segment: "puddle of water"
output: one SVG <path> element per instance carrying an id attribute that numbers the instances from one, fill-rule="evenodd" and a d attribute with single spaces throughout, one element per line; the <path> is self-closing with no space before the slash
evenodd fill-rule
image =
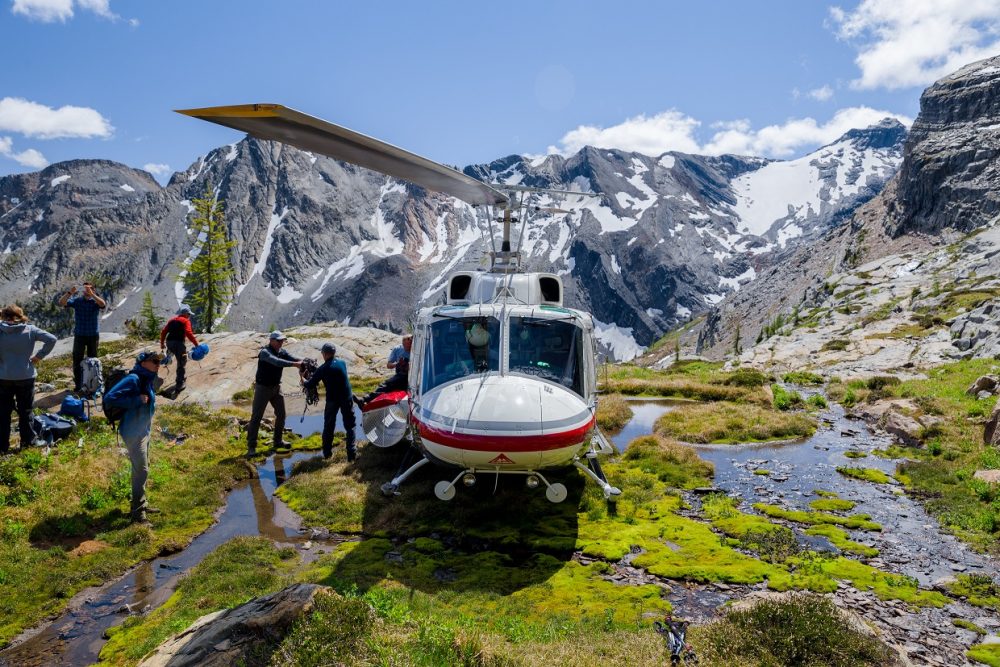
<path id="1" fill-rule="evenodd" d="M 656 421 L 661 415 L 674 409 L 678 406 L 692 403 L 688 401 L 665 399 L 631 399 L 627 402 L 633 413 L 633 417 L 620 432 L 610 438 L 612 442 L 619 451 L 624 451 L 632 440 L 638 437 L 652 433 Z"/>
<path id="2" fill-rule="evenodd" d="M 840 405 L 832 404 L 820 414 L 820 427 L 812 437 L 801 441 L 778 443 L 695 446 L 700 456 L 715 465 L 715 485 L 743 501 L 740 509 L 753 512 L 749 505 L 755 502 L 763 502 L 793 509 L 809 510 L 808 503 L 818 498 L 812 493 L 816 489 L 833 491 L 843 498 L 858 503 L 851 513 L 868 514 L 884 528 L 882 532 L 847 531 L 853 540 L 873 545 L 882 552 L 876 559 L 868 561 L 873 566 L 914 577 L 926 587 L 936 579 L 961 571 L 994 574 L 996 563 L 988 557 L 974 552 L 952 535 L 944 533 L 937 522 L 914 500 L 898 493 L 898 485 L 875 484 L 846 477 L 835 471 L 838 466 L 877 468 L 891 476 L 898 462 L 873 456 L 870 451 L 893 444 L 890 436 L 873 433 L 864 422 L 848 418 Z M 612 441 L 622 450 L 632 438 L 651 433 L 653 423 L 662 414 L 676 407 L 676 402 L 646 400 L 632 404 L 636 416 Z M 818 550 L 831 550 L 832 546 L 824 539 L 808 538 Z M 844 455 L 851 450 L 867 452 L 869 457 L 852 460 Z M 756 469 L 769 470 L 770 476 L 752 474 Z M 814 391 L 800 390 L 806 396 Z"/>
<path id="3" fill-rule="evenodd" d="M 313 452 L 297 452 L 286 456 L 271 456 L 258 466 L 258 477 L 239 486 L 230 493 L 217 522 L 181 552 L 143 563 L 123 577 L 100 588 L 83 591 L 70 604 L 69 611 L 34 635 L 0 653 L 0 665 L 27 667 L 54 665 L 82 665 L 94 663 L 104 642 L 103 634 L 109 628 L 123 621 L 129 611 L 138 612 L 159 606 L 173 593 L 181 576 L 224 542 L 238 536 L 263 536 L 283 545 L 304 543 L 310 536 L 301 534 L 299 518 L 272 494 L 288 478 L 295 463 L 320 455 Z"/>

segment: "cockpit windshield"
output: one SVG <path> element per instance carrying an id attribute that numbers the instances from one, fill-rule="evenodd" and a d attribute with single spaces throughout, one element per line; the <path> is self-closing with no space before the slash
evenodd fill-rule
<path id="1" fill-rule="evenodd" d="M 496 317 L 462 317 L 442 316 L 430 325 L 428 338 L 424 355 L 422 392 L 447 382 L 478 373 L 499 370 L 500 322 Z"/>
<path id="2" fill-rule="evenodd" d="M 572 321 L 529 317 L 510 317 L 510 355 L 509 368 L 512 373 L 521 373 L 538 377 L 563 385 L 582 396 L 583 392 L 583 342 L 582 329 Z"/>

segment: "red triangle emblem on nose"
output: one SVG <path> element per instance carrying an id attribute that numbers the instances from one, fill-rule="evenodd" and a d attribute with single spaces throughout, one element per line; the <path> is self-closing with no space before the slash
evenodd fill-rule
<path id="1" fill-rule="evenodd" d="M 489 462 L 489 464 L 499 465 L 514 464 L 514 462 L 508 457 L 502 453 L 496 457 Z"/>

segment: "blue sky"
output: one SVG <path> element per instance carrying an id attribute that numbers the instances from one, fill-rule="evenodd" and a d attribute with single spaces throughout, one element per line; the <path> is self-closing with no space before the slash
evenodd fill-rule
<path id="1" fill-rule="evenodd" d="M 517 153 L 571 152 L 587 142 L 658 154 L 669 149 L 708 153 L 733 152 L 793 158 L 888 113 L 905 121 L 917 115 L 919 94 L 929 82 L 967 62 L 1000 52 L 1000 4 L 994 0 L 858 0 L 837 4 L 796 0 L 685 3 L 651 2 L 397 2 L 341 3 L 300 0 L 275 1 L 1 0 L 0 25 L 0 174 L 23 172 L 69 158 L 106 158 L 156 170 L 161 182 L 212 148 L 239 139 L 238 133 L 171 113 L 176 108 L 250 102 L 278 102 L 378 137 L 445 163 L 463 165 Z"/>

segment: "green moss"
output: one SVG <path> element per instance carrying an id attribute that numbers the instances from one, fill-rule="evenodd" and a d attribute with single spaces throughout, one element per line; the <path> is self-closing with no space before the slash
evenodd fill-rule
<path id="1" fill-rule="evenodd" d="M 840 466 L 836 467 L 838 473 L 848 477 L 880 484 L 890 484 L 891 478 L 883 472 L 877 469 Z"/>
<path id="2" fill-rule="evenodd" d="M 768 476 L 772 473 L 768 470 L 764 469 L 758 469 L 754 470 L 753 474 L 763 476 Z"/>
<path id="3" fill-rule="evenodd" d="M 778 506 L 761 503 L 755 503 L 752 508 L 773 518 L 778 518 L 798 523 L 809 524 L 830 524 L 842 526 L 851 529 L 858 529 L 870 531 L 881 531 L 881 525 L 872 521 L 868 515 L 854 515 L 845 517 L 822 512 L 815 512 L 796 510 L 789 510 Z"/>
<path id="4" fill-rule="evenodd" d="M 974 623 L 965 619 L 953 619 L 952 622 L 954 626 L 974 632 L 980 635 L 986 635 L 987 631 Z"/>
<path id="5" fill-rule="evenodd" d="M 835 526 L 826 524 L 811 527 L 805 531 L 807 535 L 821 536 L 826 538 L 836 547 L 841 550 L 867 557 L 873 557 L 878 555 L 879 550 L 851 540 L 845 531 Z"/>
<path id="6" fill-rule="evenodd" d="M 867 453 L 857 450 L 851 450 L 844 452 L 844 456 L 851 459 L 859 459 L 867 457 Z"/>
<path id="7" fill-rule="evenodd" d="M 700 458 L 692 448 L 659 436 L 652 435 L 636 438 L 631 442 L 622 457 L 622 465 L 655 475 L 659 481 L 670 487 L 679 488 L 692 488 L 709 485 L 714 475 L 714 465 Z"/>
<path id="8" fill-rule="evenodd" d="M 857 504 L 851 501 L 837 498 L 825 498 L 823 499 L 815 500 L 809 503 L 811 508 L 818 511 L 831 512 L 838 512 L 851 511 Z"/>
<path id="9" fill-rule="evenodd" d="M 989 644 L 978 644 L 973 646 L 966 652 L 966 656 L 975 661 L 994 667 L 1000 667 L 1000 644 L 994 643 Z"/>
<path id="10" fill-rule="evenodd" d="M 799 407 L 803 404 L 803 400 L 799 392 L 786 390 L 781 385 L 773 384 L 771 386 L 774 407 L 780 410 L 785 411 Z"/>
<path id="11" fill-rule="evenodd" d="M 949 591 L 956 596 L 966 597 L 971 604 L 989 609 L 1000 610 L 1000 588 L 989 575 L 973 574 L 957 574 L 955 583 L 949 586 Z"/>

